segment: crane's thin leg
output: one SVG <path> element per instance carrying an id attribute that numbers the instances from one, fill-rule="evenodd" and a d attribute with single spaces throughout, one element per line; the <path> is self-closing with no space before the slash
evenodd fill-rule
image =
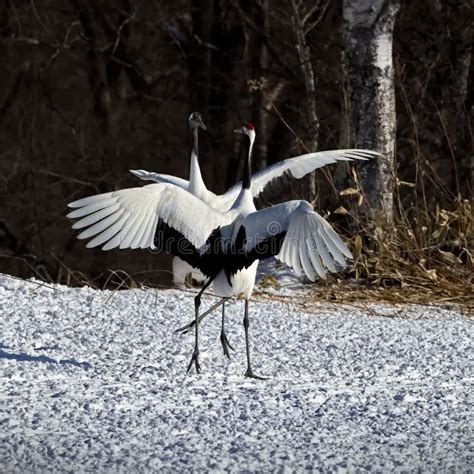
<path id="1" fill-rule="evenodd" d="M 211 284 L 215 277 L 211 277 L 206 283 L 199 292 L 195 298 L 195 345 L 193 353 L 186 372 L 189 372 L 194 362 L 196 371 L 199 375 L 200 371 L 199 358 L 199 310 L 201 302 L 201 297 L 203 293 L 207 288 Z"/>
<path id="2" fill-rule="evenodd" d="M 230 359 L 230 356 L 229 349 L 234 350 L 233 348 L 228 341 L 225 331 L 225 301 L 222 306 L 222 322 L 220 340 L 223 347 L 223 349 L 225 356 Z"/>
<path id="3" fill-rule="evenodd" d="M 200 322 L 208 315 L 221 305 L 225 303 L 231 297 L 224 297 L 216 303 L 210 308 L 205 312 L 199 316 L 199 322 Z M 175 330 L 176 333 L 180 333 L 184 334 L 188 333 L 190 329 L 192 329 L 195 325 L 195 320 L 194 318 L 191 322 L 182 327 Z"/>
<path id="4" fill-rule="evenodd" d="M 249 332 L 248 334 L 249 325 L 248 308 L 249 300 L 245 299 L 245 311 L 243 323 L 244 324 L 246 344 L 247 364 L 247 370 L 245 374 L 246 377 L 262 380 L 266 380 L 266 378 L 258 376 L 254 374 L 251 367 L 250 355 Z"/>

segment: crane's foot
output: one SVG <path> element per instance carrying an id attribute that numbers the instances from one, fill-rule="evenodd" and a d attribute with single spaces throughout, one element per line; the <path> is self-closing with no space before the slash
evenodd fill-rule
<path id="1" fill-rule="evenodd" d="M 234 350 L 234 349 L 230 344 L 224 331 L 221 331 L 220 340 L 223 348 L 224 354 L 228 359 L 230 359 L 230 355 L 229 350 L 230 348 L 233 352 Z"/>
<path id="2" fill-rule="evenodd" d="M 195 365 L 196 373 L 199 374 L 201 370 L 199 362 L 199 352 L 196 348 L 193 352 L 191 359 L 188 366 L 187 371 L 188 372 L 190 371 L 193 364 Z"/>
<path id="3" fill-rule="evenodd" d="M 268 380 L 268 378 L 266 377 L 262 377 L 257 375 L 253 373 L 252 369 L 248 368 L 245 374 L 243 375 L 246 377 L 255 379 L 260 380 Z"/>

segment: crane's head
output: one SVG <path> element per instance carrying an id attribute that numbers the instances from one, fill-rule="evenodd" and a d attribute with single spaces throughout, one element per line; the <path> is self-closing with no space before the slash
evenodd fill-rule
<path id="1" fill-rule="evenodd" d="M 248 122 L 240 128 L 234 130 L 234 133 L 242 134 L 246 135 L 251 139 L 249 140 L 253 141 L 255 137 L 255 129 L 254 125 L 250 122 Z"/>
<path id="2" fill-rule="evenodd" d="M 190 128 L 191 130 L 199 127 L 203 129 L 204 130 L 206 130 L 206 127 L 203 122 L 201 114 L 199 112 L 195 111 L 196 112 L 192 112 L 188 119 Z"/>

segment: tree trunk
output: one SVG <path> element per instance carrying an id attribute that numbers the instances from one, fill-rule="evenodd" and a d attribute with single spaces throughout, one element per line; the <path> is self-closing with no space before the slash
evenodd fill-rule
<path id="1" fill-rule="evenodd" d="M 352 122 L 352 132 L 356 147 L 372 149 L 380 152 L 384 155 L 358 166 L 360 179 L 366 199 L 369 214 L 383 213 L 389 220 L 393 220 L 393 193 L 395 169 L 395 149 L 396 127 L 394 73 L 392 54 L 393 33 L 396 15 L 400 5 L 400 0 L 343 0 L 344 38 L 348 57 L 351 92 Z"/>
<path id="2" fill-rule="evenodd" d="M 296 47 L 305 86 L 306 98 L 305 96 L 304 106 L 306 125 L 310 137 L 309 142 L 309 149 L 313 152 L 317 150 L 318 143 L 319 127 L 320 126 L 317 112 L 316 99 L 316 88 L 313 67 L 311 61 L 311 54 L 309 46 L 306 39 L 305 28 L 305 22 L 301 10 L 301 5 L 297 5 L 295 0 L 291 1 L 293 6 L 292 25 L 296 41 Z M 316 199 L 316 179 L 315 172 L 311 172 L 309 178 L 309 201 L 312 202 Z"/>

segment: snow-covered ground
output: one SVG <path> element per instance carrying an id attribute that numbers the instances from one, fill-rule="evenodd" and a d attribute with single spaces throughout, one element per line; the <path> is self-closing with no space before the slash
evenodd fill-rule
<path id="1" fill-rule="evenodd" d="M 313 314 L 303 312 L 296 304 L 297 296 L 287 301 L 255 301 L 251 306 L 251 330 L 255 372 L 270 377 L 266 382 L 244 379 L 245 353 L 242 320 L 243 302 L 228 305 L 229 342 L 237 349 L 229 363 L 223 356 L 218 338 L 220 319 L 217 313 L 202 324 L 202 375 L 184 373 L 193 348 L 193 335 L 179 336 L 172 331 L 190 319 L 193 305 L 190 292 L 136 290 L 111 292 L 19 281 L 0 275 L 0 472 L 144 472 L 161 469 L 165 472 L 204 471 L 284 472 L 292 471 L 463 472 L 474 470 L 471 431 L 473 322 L 455 311 L 437 307 L 371 306 L 370 314 L 353 306 L 323 305 Z M 215 300 L 204 298 L 205 308 Z"/>

